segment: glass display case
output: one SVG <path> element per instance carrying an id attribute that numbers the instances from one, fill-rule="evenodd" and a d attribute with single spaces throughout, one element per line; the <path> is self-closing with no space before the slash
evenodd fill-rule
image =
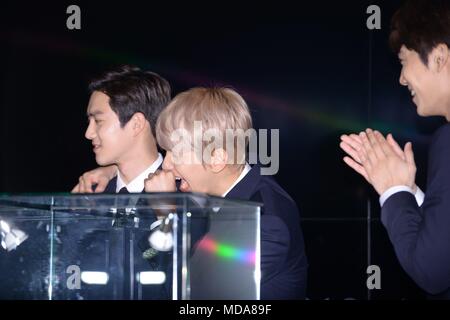
<path id="1" fill-rule="evenodd" d="M 153 194 L 104 195 L 98 194 L 72 195 L 61 194 L 29 195 L 0 195 L 0 225 L 1 237 L 0 260 L 0 299 L 44 299 L 59 300 L 74 299 L 78 300 L 121 299 L 125 300 L 162 299 L 259 299 L 260 293 L 260 204 L 251 202 L 235 201 L 193 193 L 159 193 Z"/>

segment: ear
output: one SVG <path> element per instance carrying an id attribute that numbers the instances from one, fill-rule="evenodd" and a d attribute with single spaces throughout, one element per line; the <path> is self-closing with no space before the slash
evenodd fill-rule
<path id="1" fill-rule="evenodd" d="M 446 67 L 449 62 L 449 49 L 446 44 L 441 43 L 436 46 L 431 53 L 430 58 L 431 64 L 432 62 L 432 67 L 436 72 L 440 72 Z"/>
<path id="2" fill-rule="evenodd" d="M 132 129 L 134 137 L 135 136 L 136 136 L 142 132 L 145 128 L 148 122 L 145 117 L 142 113 L 138 112 L 139 113 L 135 113 L 130 120 L 131 129 Z"/>
<path id="3" fill-rule="evenodd" d="M 211 161 L 209 165 L 213 173 L 218 173 L 220 172 L 226 167 L 228 159 L 228 155 L 226 151 L 222 148 L 217 148 L 219 149 L 214 149 L 211 156 Z"/>

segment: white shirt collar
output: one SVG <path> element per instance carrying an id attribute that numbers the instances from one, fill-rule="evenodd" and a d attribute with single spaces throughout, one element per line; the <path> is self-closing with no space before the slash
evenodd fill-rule
<path id="1" fill-rule="evenodd" d="M 123 187 L 127 187 L 128 192 L 133 193 L 141 193 L 144 189 L 144 181 L 148 176 L 151 173 L 153 173 L 159 168 L 163 161 L 163 156 L 159 153 L 158 152 L 158 157 L 156 161 L 149 167 L 135 178 L 130 183 L 126 184 L 125 183 L 121 177 L 119 171 L 117 174 L 117 178 L 116 193 L 118 193 Z"/>
<path id="2" fill-rule="evenodd" d="M 251 169 L 251 166 L 247 163 L 246 162 L 245 166 L 240 175 L 237 179 L 230 187 L 222 196 L 223 197 L 224 197 L 240 182 L 247 174 Z"/>

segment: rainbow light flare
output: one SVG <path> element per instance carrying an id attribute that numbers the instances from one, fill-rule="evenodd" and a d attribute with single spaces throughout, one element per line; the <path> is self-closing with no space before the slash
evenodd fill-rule
<path id="1" fill-rule="evenodd" d="M 198 243 L 198 248 L 207 251 L 216 255 L 221 258 L 228 260 L 235 260 L 243 262 L 248 264 L 255 265 L 256 263 L 256 252 L 252 250 L 247 250 L 241 249 L 222 243 L 220 243 L 206 236 Z"/>
<path id="2" fill-rule="evenodd" d="M 55 53 L 61 53 L 103 63 L 126 64 L 133 64 L 157 71 L 189 86 L 196 86 L 200 84 L 209 83 L 212 79 L 208 76 L 187 70 L 183 70 L 180 66 L 174 66 L 172 62 L 168 63 L 152 60 L 151 64 L 145 57 L 135 55 L 128 52 L 118 52 L 98 47 L 84 46 L 68 38 L 54 36 L 50 34 L 31 33 L 17 30 L 13 32 L 5 33 L 0 30 L 0 36 L 3 36 L 14 45 L 27 48 L 38 49 Z M 307 106 L 296 103 L 290 103 L 284 100 L 240 86 L 240 92 L 251 104 L 264 109 L 271 109 L 285 114 L 298 121 L 307 121 L 329 129 L 342 130 L 349 132 L 358 132 L 368 127 L 376 128 L 385 133 L 394 131 L 399 135 L 423 142 L 428 141 L 428 136 L 419 133 L 409 126 L 400 126 L 396 123 L 362 121 L 356 117 L 351 117 L 322 110 L 322 106 L 316 105 Z"/>

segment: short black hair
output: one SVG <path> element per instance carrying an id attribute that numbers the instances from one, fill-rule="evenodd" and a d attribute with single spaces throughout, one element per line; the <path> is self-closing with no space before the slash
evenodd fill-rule
<path id="1" fill-rule="evenodd" d="M 391 22 L 391 31 L 389 39 L 390 46 L 395 53 L 398 53 L 403 45 L 410 50 L 416 51 L 425 65 L 428 65 L 428 57 L 432 50 L 439 44 L 445 44 L 450 48 L 450 0 L 408 0 L 403 5 L 394 15 Z"/>
<path id="2" fill-rule="evenodd" d="M 139 112 L 143 114 L 150 124 L 153 135 L 155 136 L 155 130 L 157 118 L 162 110 L 169 102 L 171 98 L 171 89 L 168 81 L 157 74 L 149 71 L 143 71 L 137 67 L 128 65 L 124 65 L 115 70 L 109 71 L 98 78 L 93 80 L 89 85 L 89 92 L 99 91 L 105 94 L 109 97 L 109 104 L 112 109 L 118 116 L 122 128 L 131 119 L 134 114 Z"/>

